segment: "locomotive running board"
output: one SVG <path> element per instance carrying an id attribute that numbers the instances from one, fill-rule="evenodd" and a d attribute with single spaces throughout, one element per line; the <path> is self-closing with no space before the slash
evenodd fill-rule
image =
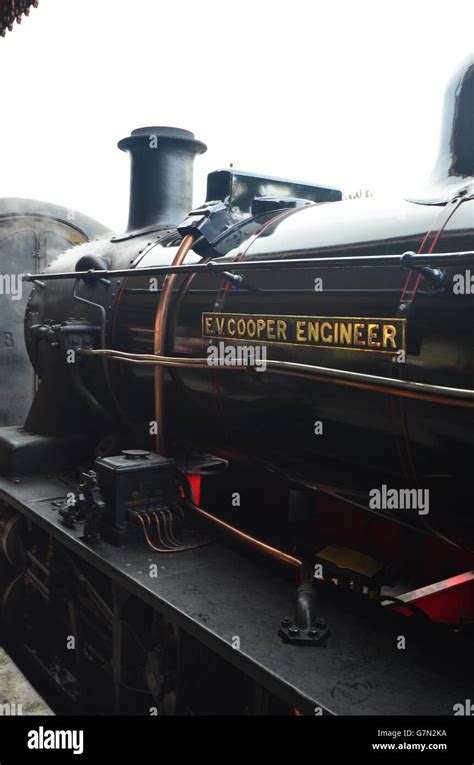
<path id="1" fill-rule="evenodd" d="M 452 715 L 455 708 L 471 696 L 473 687 L 472 648 L 467 638 L 460 633 L 452 637 L 441 628 L 380 608 L 349 593 L 320 589 L 320 606 L 330 622 L 333 638 L 327 647 L 315 651 L 282 643 L 278 638 L 276 625 L 292 599 L 293 584 L 262 564 L 220 543 L 163 559 L 138 546 L 116 548 L 105 543 L 90 548 L 80 539 L 81 532 L 62 526 L 55 503 L 64 497 L 70 488 L 63 478 L 53 477 L 0 478 L 0 498 L 47 532 L 68 549 L 111 579 L 117 605 L 129 594 L 133 594 L 175 623 L 180 631 L 195 638 L 252 680 L 256 690 L 265 689 L 304 714 L 369 715 Z M 159 576 L 153 579 L 146 574 L 150 563 L 159 562 Z M 406 650 L 398 650 L 399 636 L 405 636 Z M 233 648 L 238 636 L 240 649 Z"/>

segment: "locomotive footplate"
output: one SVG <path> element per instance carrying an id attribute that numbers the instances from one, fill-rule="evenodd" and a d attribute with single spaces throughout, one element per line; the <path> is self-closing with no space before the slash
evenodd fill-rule
<path id="1" fill-rule="evenodd" d="M 319 604 L 331 625 L 332 636 L 326 647 L 315 650 L 281 642 L 277 636 L 279 620 L 288 610 L 294 594 L 294 584 L 262 560 L 237 551 L 223 540 L 185 553 L 164 556 L 154 555 L 137 544 L 117 548 L 105 542 L 90 546 L 80 539 L 82 531 L 63 525 L 56 505 L 71 488 L 63 477 L 52 476 L 17 479 L 0 478 L 0 498 L 35 523 L 77 556 L 103 573 L 113 583 L 114 603 L 117 608 L 128 594 L 132 594 L 173 621 L 177 628 L 232 665 L 259 688 L 267 691 L 304 714 L 399 715 L 452 715 L 455 706 L 472 696 L 473 669 L 467 636 L 445 632 L 441 628 L 356 598 L 350 592 L 318 586 Z M 158 576 L 149 577 L 150 564 L 158 565 Z M 399 636 L 405 637 L 406 650 L 399 650 Z"/>

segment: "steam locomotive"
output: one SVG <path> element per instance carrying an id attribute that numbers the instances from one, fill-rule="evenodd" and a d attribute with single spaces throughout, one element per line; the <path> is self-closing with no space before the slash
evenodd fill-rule
<path id="1" fill-rule="evenodd" d="M 54 610 L 59 634 L 82 635 L 78 675 L 86 685 L 99 664 L 113 680 L 115 710 L 137 709 L 131 685 L 146 682 L 142 693 L 155 700 L 159 713 L 200 713 L 208 706 L 188 685 L 194 670 L 180 671 L 188 690 L 178 692 L 177 651 L 187 657 L 186 639 L 173 632 L 173 620 L 196 621 L 191 599 L 169 614 L 170 596 L 159 576 L 152 596 L 145 568 L 202 564 L 219 549 L 259 569 L 263 554 L 271 580 L 277 582 L 282 565 L 299 573 L 294 613 L 275 626 L 275 642 L 285 651 L 313 645 L 312 657 L 326 655 L 339 632 L 314 597 L 320 591 L 327 611 L 338 598 L 392 618 L 457 626 L 472 624 L 472 572 L 474 557 L 471 466 L 473 411 L 472 285 L 474 200 L 474 64 L 469 60 L 447 90 L 440 154 L 428 185 L 416 195 L 391 206 L 373 199 L 343 201 L 341 190 L 225 169 L 208 175 L 206 202 L 192 210 L 193 162 L 207 148 L 186 129 L 142 127 L 118 143 L 131 157 L 130 213 L 126 232 L 78 244 L 58 255 L 43 272 L 23 276 L 33 286 L 25 312 L 25 343 L 39 384 L 26 420 L 0 428 L 0 495 L 3 501 L 1 542 L 6 569 L 2 612 L 10 634 L 18 634 L 18 609 L 29 613 L 38 635 L 38 598 Z M 306 708 L 311 691 L 275 690 L 262 669 L 269 709 Z M 58 645 L 45 661 L 46 635 L 41 648 L 29 648 L 51 676 L 53 664 L 74 673 Z M 247 673 L 239 668 L 239 713 L 256 712 L 240 682 Z M 198 664 L 208 674 L 219 652 L 214 646 Z M 213 614 L 225 606 L 206 591 L 206 601 Z M 134 602 L 116 595 L 133 588 Z M 137 668 L 137 652 L 145 655 L 145 666 Z M 461 608 L 452 593 L 466 595 Z M 222 701 L 222 690 L 209 694 Z"/>

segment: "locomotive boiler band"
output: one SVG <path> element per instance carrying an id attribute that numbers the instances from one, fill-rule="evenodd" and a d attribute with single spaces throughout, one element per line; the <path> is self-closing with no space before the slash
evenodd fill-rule
<path id="1" fill-rule="evenodd" d="M 333 317 L 277 315 L 251 315 L 207 312 L 202 314 L 202 324 L 203 338 L 221 338 L 288 345 L 304 345 L 322 347 L 328 347 L 352 350 L 366 350 L 387 353 L 397 353 L 405 348 L 405 319 L 345 317 Z"/>

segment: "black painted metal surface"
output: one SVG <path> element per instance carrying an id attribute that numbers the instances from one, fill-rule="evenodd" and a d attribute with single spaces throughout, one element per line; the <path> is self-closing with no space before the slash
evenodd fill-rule
<path id="1" fill-rule="evenodd" d="M 258 176 L 247 172 L 223 169 L 214 171 L 208 175 L 206 201 L 212 201 L 216 200 L 229 201 L 232 206 L 236 206 L 243 212 L 251 213 L 253 200 L 257 198 L 270 197 L 297 198 L 319 203 L 337 201 L 342 200 L 342 194 L 339 189 L 266 176 Z"/>
<path id="2" fill-rule="evenodd" d="M 205 152 L 207 147 L 201 142 L 195 139 L 192 132 L 178 128 L 162 127 L 146 127 L 133 130 L 131 135 L 121 140 L 118 144 L 119 148 L 130 153 L 131 165 L 130 202 L 127 235 L 133 235 L 141 230 L 170 225 L 176 225 L 185 217 L 192 205 L 193 179 L 193 167 L 195 155 Z"/>
<path id="3" fill-rule="evenodd" d="M 260 293 L 231 288 L 218 272 L 182 276 L 173 295 L 168 332 L 169 354 L 205 358 L 210 341 L 203 331 L 203 315 L 286 317 L 365 317 L 365 321 L 404 320 L 406 327 L 406 356 L 404 364 L 394 363 L 391 354 L 320 345 L 275 343 L 267 345 L 268 358 L 415 382 L 470 389 L 472 385 L 472 295 L 453 293 L 453 278 L 467 268 L 454 257 L 452 266 L 444 261 L 445 288 L 434 291 L 422 281 L 406 315 L 399 310 L 409 270 L 398 260 L 381 263 L 379 256 L 419 250 L 427 231 L 436 224 L 438 210 L 432 206 L 401 202 L 390 206 L 373 200 L 318 205 L 282 215 L 218 261 L 227 270 L 238 273 L 240 264 L 260 265 L 269 260 L 309 259 L 307 268 L 246 271 L 245 278 Z M 429 401 L 407 401 L 402 409 L 389 395 L 295 378 L 209 369 L 176 371 L 166 376 L 169 384 L 167 418 L 177 441 L 192 442 L 204 451 L 229 450 L 249 455 L 318 484 L 333 485 L 341 494 L 358 489 L 360 503 L 367 499 L 369 490 L 378 484 L 400 487 L 419 485 L 432 491 L 431 526 L 468 547 L 474 547 L 474 530 L 469 512 L 472 410 L 440 406 Z M 157 277 L 157 289 L 151 291 L 149 274 L 130 279 L 113 276 L 109 284 L 79 282 L 78 294 L 98 304 L 106 312 L 107 348 L 150 354 L 153 349 L 153 327 L 163 276 Z M 34 287 L 26 314 L 26 335 L 32 361 L 46 382 L 49 375 L 56 408 L 64 406 L 56 421 L 69 433 L 75 425 L 69 418 L 67 370 L 57 352 L 40 359 L 41 346 L 33 341 L 29 327 L 39 322 L 85 319 L 95 325 L 100 318 L 99 309 L 79 303 L 72 296 L 74 280 L 50 281 L 46 289 Z M 149 424 L 153 419 L 153 372 L 150 368 L 107 362 L 110 385 L 97 358 L 83 363 L 85 383 L 106 408 L 118 400 L 119 417 L 134 433 L 126 445 L 150 449 Z M 54 271 L 72 272 L 79 257 L 92 254 L 110 259 L 112 269 L 169 265 L 177 251 L 158 233 L 119 242 L 102 241 L 64 253 L 54 264 Z M 435 254 L 472 250 L 474 200 L 466 199 L 455 211 L 436 244 Z M 363 258 L 363 265 L 341 268 L 310 263 L 313 257 L 343 258 L 348 255 Z M 313 422 L 325 422 L 325 438 L 314 438 Z M 421 517 L 405 515 L 403 520 L 420 526 Z M 455 485 L 457 502 L 448 505 L 447 498 Z M 315 291 L 315 279 L 322 279 L 323 290 Z M 189 264 L 197 263 L 196 253 L 189 254 Z M 228 335 L 222 338 L 228 344 L 236 342 Z M 89 413 L 79 419 L 85 424 Z"/>
<path id="4" fill-rule="evenodd" d="M 81 541 L 79 532 L 64 527 L 52 503 L 63 498 L 70 487 L 62 478 L 37 478 L 14 480 L 0 479 L 0 497 L 31 519 L 67 547 L 102 571 L 111 579 L 178 623 L 180 627 L 196 637 L 282 699 L 311 715 L 317 706 L 332 714 L 371 715 L 452 715 L 454 705 L 472 696 L 473 673 L 469 641 L 460 635 L 438 638 L 435 626 L 411 630 L 408 618 L 376 610 L 350 595 L 338 595 L 333 592 L 320 593 L 319 610 L 329 621 L 331 636 L 326 648 L 304 648 L 283 644 L 277 634 L 281 617 L 291 612 L 294 584 L 269 570 L 266 564 L 247 558 L 219 542 L 198 550 L 166 556 L 154 555 L 138 545 L 118 549 L 104 543 L 91 548 Z M 398 635 L 407 635 L 406 650 L 397 650 Z M 148 571 L 151 564 L 159 565 L 158 578 L 150 578 Z M 234 636 L 240 637 L 240 651 L 231 647 Z"/>

